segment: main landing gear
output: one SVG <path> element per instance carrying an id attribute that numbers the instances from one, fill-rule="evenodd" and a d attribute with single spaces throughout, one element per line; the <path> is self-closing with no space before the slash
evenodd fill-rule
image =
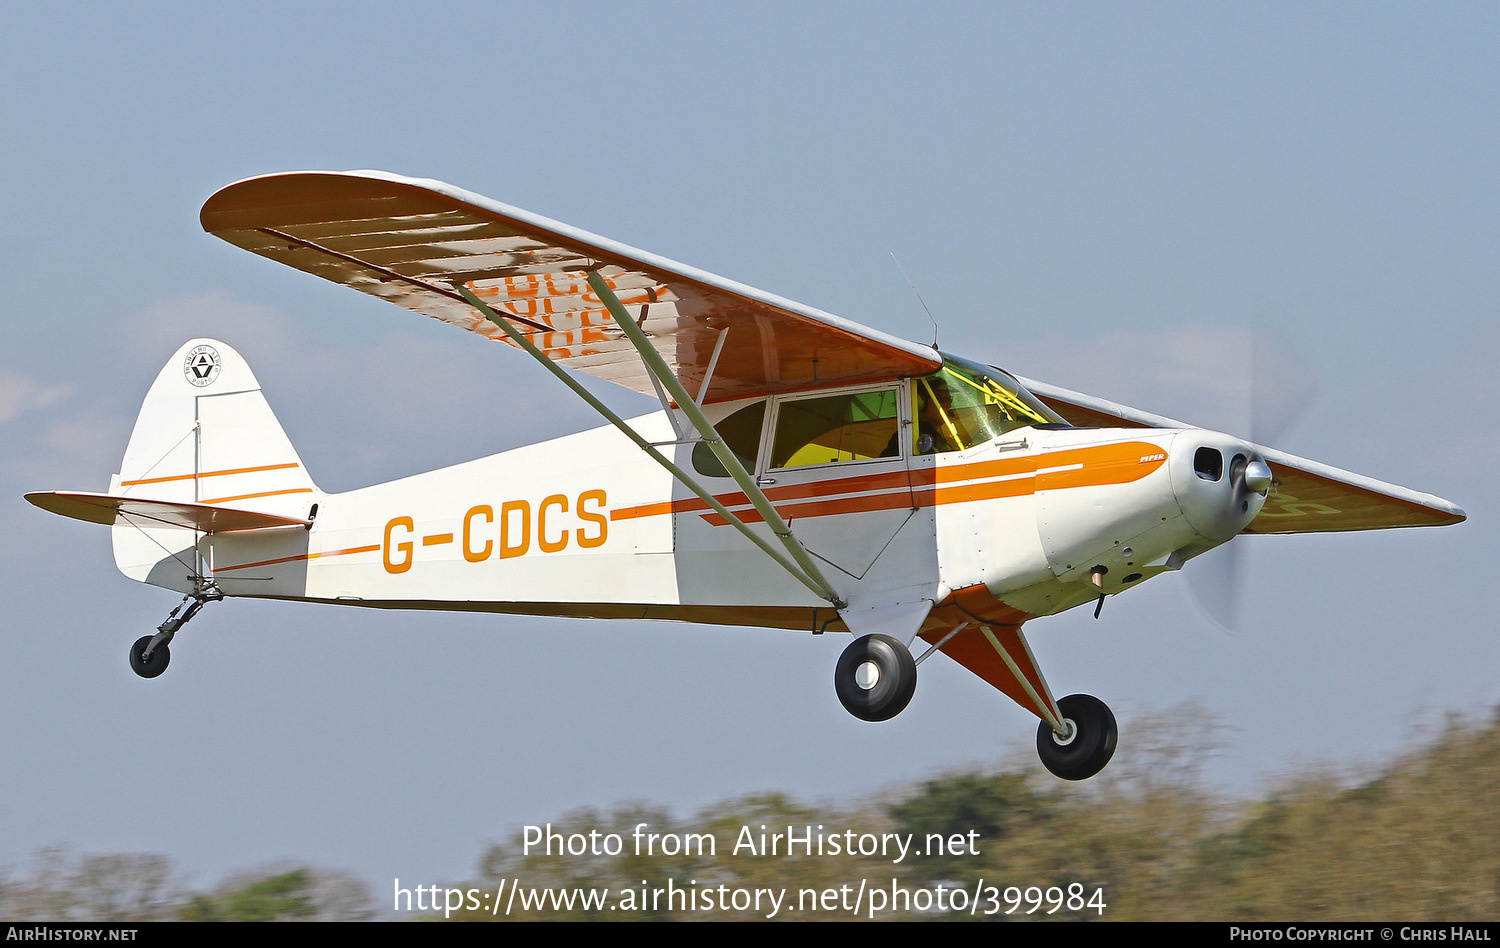
<path id="1" fill-rule="evenodd" d="M 207 602 L 215 602 L 224 599 L 223 592 L 210 583 L 197 591 L 186 596 L 161 624 L 155 634 L 141 637 L 130 648 L 129 659 L 132 670 L 142 678 L 156 678 L 165 671 L 170 661 L 169 643 L 179 629 L 194 617 Z"/>
<path id="2" fill-rule="evenodd" d="M 1101 700 L 1089 695 L 1070 695 L 1055 702 L 1018 628 L 997 634 L 988 624 L 978 627 L 1013 677 L 1016 687 L 1005 691 L 1021 705 L 1044 719 L 1038 728 L 1037 749 L 1042 764 L 1057 778 L 1080 781 L 1096 775 L 1112 758 L 1118 741 L 1118 728 L 1112 712 Z M 916 665 L 940 649 L 969 625 L 963 622 L 916 659 L 902 642 L 886 634 L 868 634 L 854 641 L 841 655 L 835 671 L 835 687 L 839 700 L 852 715 L 866 721 L 885 721 L 899 714 L 911 700 L 916 685 Z"/>
<path id="3" fill-rule="evenodd" d="M 885 721 L 899 714 L 910 703 L 916 684 L 916 664 L 908 648 L 896 638 L 882 634 L 869 634 L 858 639 L 845 649 L 836 666 L 835 687 L 840 702 L 854 717 L 873 722 Z"/>
<path id="4" fill-rule="evenodd" d="M 1116 748 L 1118 733 L 1115 719 L 1108 706 L 1094 696 L 1080 694 L 1063 697 L 1057 703 L 1065 730 L 1060 733 L 1044 720 L 1038 727 L 1037 748 L 1042 764 L 1055 776 L 1069 780 L 1082 780 L 1094 776 L 1109 762 Z"/>

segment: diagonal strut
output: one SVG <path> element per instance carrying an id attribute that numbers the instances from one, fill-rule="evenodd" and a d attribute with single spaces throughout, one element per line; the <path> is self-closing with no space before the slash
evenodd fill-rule
<path id="1" fill-rule="evenodd" d="M 846 604 L 815 569 L 806 571 L 771 545 L 688 474 L 642 437 L 622 419 L 542 352 L 501 314 L 481 300 L 466 285 L 454 284 L 454 290 L 499 328 L 517 345 L 545 367 L 684 485 L 800 582 L 821 598 L 842 609 Z M 717 433 L 708 425 L 714 441 L 722 447 Z M 618 306 L 618 301 L 611 292 L 608 298 Z M 752 496 L 765 496 L 756 487 Z M 624 321 L 634 326 L 627 315 Z M 672 384 L 678 381 L 669 374 Z M 734 463 L 743 471 L 736 458 Z M 777 521 L 785 525 L 776 514 Z"/>

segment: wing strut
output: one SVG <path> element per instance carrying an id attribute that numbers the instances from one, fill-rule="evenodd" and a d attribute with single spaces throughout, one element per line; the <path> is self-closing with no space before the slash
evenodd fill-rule
<path id="1" fill-rule="evenodd" d="M 586 273 L 589 285 L 604 303 L 619 326 L 641 355 L 649 372 L 663 384 L 718 460 L 722 463 L 797 564 L 820 588 L 820 595 L 841 610 L 847 605 L 832 589 L 807 551 L 793 535 L 789 526 L 777 511 L 735 454 L 729 449 L 699 406 L 648 339 L 639 325 L 631 318 L 609 286 L 595 269 Z"/>
<path id="2" fill-rule="evenodd" d="M 680 406 L 692 405 L 696 412 L 689 416 L 712 450 L 730 472 L 792 555 L 791 561 L 753 530 L 687 473 L 659 451 L 540 350 L 503 316 L 477 297 L 466 285 L 455 283 L 454 288 L 471 305 L 504 332 L 517 345 L 545 367 L 664 468 L 806 587 L 841 611 L 848 604 L 831 587 L 806 552 L 790 533 L 790 529 L 753 481 L 735 456 L 723 444 L 716 431 L 663 363 L 659 368 L 648 359 L 647 364 L 653 375 L 665 383 Z M 589 271 L 589 280 L 620 324 L 637 347 L 661 360 L 614 295 L 594 271 Z"/>

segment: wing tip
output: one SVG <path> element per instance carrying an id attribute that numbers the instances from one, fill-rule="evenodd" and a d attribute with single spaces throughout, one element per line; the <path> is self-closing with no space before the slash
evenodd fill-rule
<path id="1" fill-rule="evenodd" d="M 264 214 L 267 209 L 316 201 L 337 200 L 351 196 L 362 198 L 370 197 L 369 188 L 372 183 L 393 186 L 393 193 L 435 194 L 451 197 L 452 186 L 434 179 L 414 178 L 374 169 L 345 170 L 310 170 L 278 172 L 247 177 L 221 187 L 208 197 L 199 212 L 200 224 L 205 232 L 219 236 L 222 232 L 243 228 L 245 213 Z"/>

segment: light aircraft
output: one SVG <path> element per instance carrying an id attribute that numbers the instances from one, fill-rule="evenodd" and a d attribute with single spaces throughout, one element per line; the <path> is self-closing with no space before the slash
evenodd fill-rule
<path id="1" fill-rule="evenodd" d="M 876 722 L 896 716 L 912 698 L 918 663 L 942 651 L 1039 717 L 1037 751 L 1049 771 L 1067 780 L 1091 777 L 1111 759 L 1118 731 L 1109 707 L 1089 694 L 1055 698 L 1021 630 L 1026 623 L 1123 592 L 1237 536 L 1454 524 L 1466 516 L 1451 502 L 959 358 L 435 181 L 364 171 L 287 173 L 246 179 L 214 193 L 200 212 L 205 231 L 258 254 L 495 340 L 536 359 L 610 422 L 600 428 L 343 494 L 319 491 L 275 417 L 246 361 L 226 343 L 201 337 L 184 343 L 155 378 L 109 491 L 28 493 L 31 503 L 62 515 L 111 525 L 115 560 L 126 576 L 185 595 L 165 622 L 130 648 L 132 669 L 150 679 L 166 669 L 172 636 L 207 603 L 229 597 L 260 597 L 366 606 L 756 626 L 856 635 L 835 668 L 836 695 L 854 716 Z M 661 411 L 625 421 L 581 386 L 571 373 L 585 373 L 660 399 Z"/>

